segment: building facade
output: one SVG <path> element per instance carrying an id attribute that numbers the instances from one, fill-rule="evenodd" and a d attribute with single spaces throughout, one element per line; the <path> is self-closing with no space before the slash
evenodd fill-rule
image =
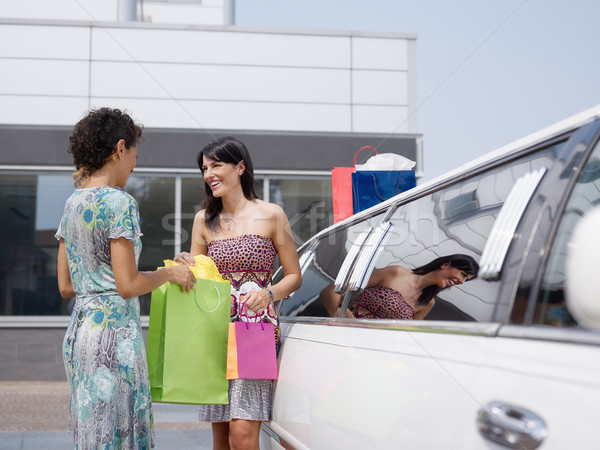
<path id="1" fill-rule="evenodd" d="M 229 4 L 218 0 L 191 2 L 134 2 L 136 20 L 124 19 L 123 2 L 102 0 L 52 1 L 23 0 L 0 5 L 0 211 L 2 215 L 0 242 L 0 355 L 0 379 L 64 379 L 60 346 L 73 302 L 60 299 L 56 281 L 57 242 L 54 236 L 66 197 L 73 191 L 72 160 L 65 150 L 72 127 L 90 109 L 105 106 L 127 109 L 144 127 L 145 142 L 139 146 L 138 166 L 126 188 L 139 202 L 144 238 L 140 269 L 152 270 L 181 250 L 189 249 L 192 220 L 203 199 L 202 181 L 194 160 L 199 150 L 215 136 L 234 135 L 244 140 L 252 154 L 257 177 L 257 190 L 262 199 L 280 204 L 288 215 L 297 245 L 333 222 L 330 171 L 334 166 L 350 166 L 357 149 L 370 144 L 382 152 L 397 153 L 417 162 L 417 175 L 421 169 L 421 137 L 416 131 L 415 35 L 405 34 L 258 29 L 225 25 Z M 141 298 L 143 315 L 149 311 L 149 295 Z"/>

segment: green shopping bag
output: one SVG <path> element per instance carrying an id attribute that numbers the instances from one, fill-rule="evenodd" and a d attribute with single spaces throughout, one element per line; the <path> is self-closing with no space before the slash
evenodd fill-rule
<path id="1" fill-rule="evenodd" d="M 147 355 L 152 400 L 156 402 L 192 404 L 228 404 L 228 382 L 226 378 L 226 363 L 231 287 L 229 283 L 201 279 L 197 279 L 195 289 L 189 293 L 182 292 L 179 285 L 168 282 L 152 292 L 148 334 Z"/>

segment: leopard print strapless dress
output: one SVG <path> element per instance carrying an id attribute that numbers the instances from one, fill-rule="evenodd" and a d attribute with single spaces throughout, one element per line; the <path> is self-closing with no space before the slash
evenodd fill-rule
<path id="1" fill-rule="evenodd" d="M 232 286 L 230 321 L 240 321 L 240 308 L 247 293 L 263 289 L 270 286 L 273 267 L 277 251 L 271 239 L 254 234 L 213 241 L 208 244 L 208 256 L 212 258 L 223 278 L 230 282 Z M 238 379 L 229 381 L 229 405 L 200 405 L 199 420 L 209 422 L 222 422 L 238 419 L 265 421 L 270 420 L 274 385 L 273 380 L 252 380 Z M 276 344 L 279 343 L 280 332 L 279 323 L 274 304 L 272 302 L 261 315 L 254 315 L 249 311 L 249 320 L 255 322 L 261 321 L 274 323 Z"/>
<path id="2" fill-rule="evenodd" d="M 378 286 L 367 287 L 357 298 L 351 307 L 349 308 L 356 318 L 388 319 L 405 320 L 412 320 L 414 315 L 414 311 L 411 306 L 406 303 L 401 293 L 388 287 L 377 285 Z"/>

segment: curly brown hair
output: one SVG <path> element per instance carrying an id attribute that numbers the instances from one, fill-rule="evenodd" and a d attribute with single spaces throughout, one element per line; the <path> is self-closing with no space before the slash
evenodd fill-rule
<path id="1" fill-rule="evenodd" d="M 103 167 L 114 155 L 119 140 L 124 139 L 126 147 L 129 148 L 143 141 L 142 134 L 143 125 L 135 123 L 127 112 L 116 109 L 104 107 L 91 111 L 75 125 L 73 132 L 69 138 L 68 152 L 72 154 L 77 171 L 73 175 L 77 187 L 97 170 Z"/>

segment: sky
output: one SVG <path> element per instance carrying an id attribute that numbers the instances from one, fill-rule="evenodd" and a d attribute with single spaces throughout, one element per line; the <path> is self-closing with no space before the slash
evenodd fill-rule
<path id="1" fill-rule="evenodd" d="M 277 0 L 236 0 L 235 22 L 239 26 L 411 33 L 417 34 L 417 131 L 423 135 L 425 181 L 431 179 L 509 143 L 582 111 L 600 104 L 600 30 L 600 1 L 595 0 Z"/>

